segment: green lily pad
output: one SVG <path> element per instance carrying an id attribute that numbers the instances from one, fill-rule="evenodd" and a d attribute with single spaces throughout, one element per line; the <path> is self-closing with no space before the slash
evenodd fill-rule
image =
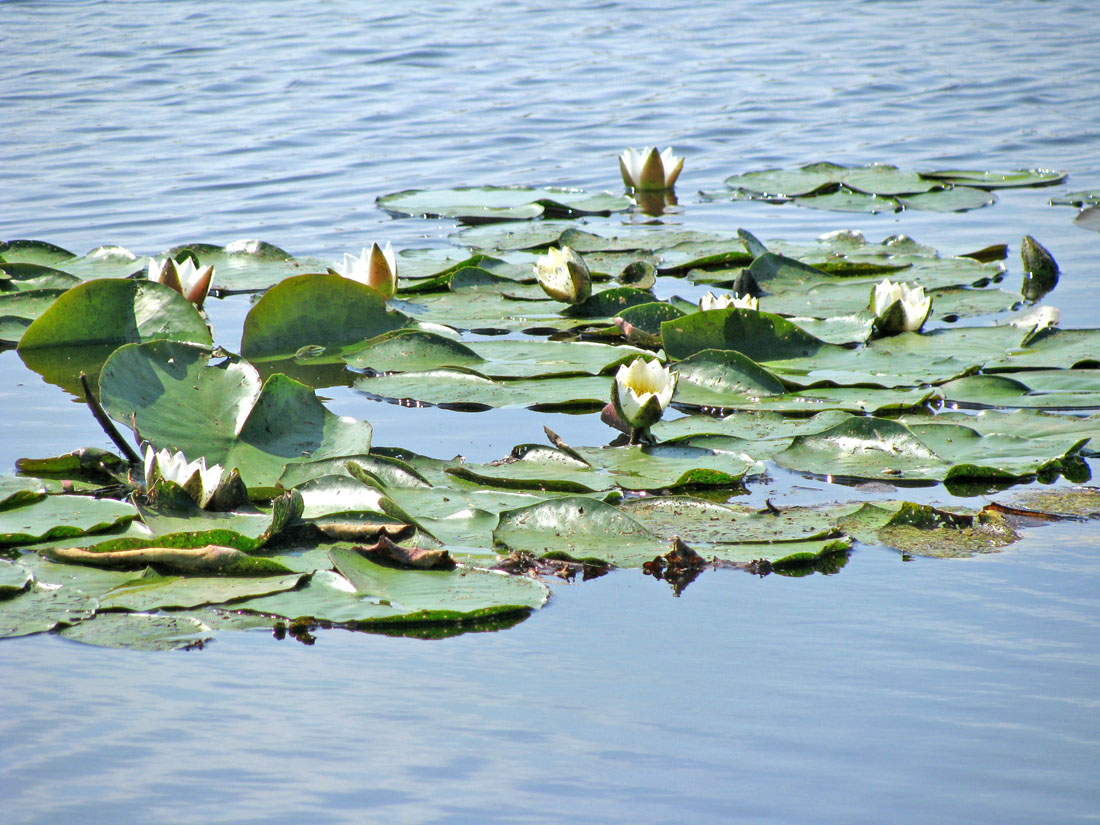
<path id="1" fill-rule="evenodd" d="M 191 461 L 203 455 L 209 465 L 220 463 L 225 469 L 238 468 L 247 486 L 270 486 L 278 479 L 287 464 L 304 460 L 369 452 L 371 426 L 366 422 L 335 416 L 322 405 L 312 390 L 279 374 L 273 376 L 261 385 L 258 373 L 250 364 L 232 355 L 217 363 L 208 349 L 170 342 L 154 342 L 120 348 L 105 365 L 99 386 L 103 406 L 112 417 L 129 424 L 132 415 L 141 438 L 156 446 L 183 450 Z"/>
<path id="2" fill-rule="evenodd" d="M 1055 196 L 1050 198 L 1050 205 L 1067 205 L 1082 208 L 1089 206 L 1100 204 L 1100 190 L 1083 190 L 1066 193 L 1063 195 Z"/>
<path id="3" fill-rule="evenodd" d="M 1014 347 L 997 359 L 989 361 L 986 366 L 990 369 L 1003 370 L 1038 368 L 1079 368 L 1100 367 L 1100 329 L 1062 329 L 1047 327 L 1036 332 L 1019 345 Z"/>
<path id="4" fill-rule="evenodd" d="M 874 413 L 919 407 L 939 397 L 935 390 L 895 390 L 864 387 L 820 387 L 788 392 L 778 377 L 739 353 L 728 350 L 703 350 L 679 362 L 675 369 L 681 376 L 674 400 L 679 407 L 686 405 L 713 410 L 734 408 L 802 413 L 831 409 Z"/>
<path id="5" fill-rule="evenodd" d="M 898 202 L 907 209 L 940 212 L 954 212 L 967 211 L 994 204 L 997 197 L 983 189 L 966 186 L 954 186 L 943 188 L 938 188 L 922 193 L 897 197 Z"/>
<path id="6" fill-rule="evenodd" d="M 23 506 L 40 500 L 46 497 L 46 490 L 42 482 L 31 478 L 19 477 L 0 477 L 0 511 Z"/>
<path id="7" fill-rule="evenodd" d="M 209 345 L 213 342 L 205 321 L 191 303 L 174 290 L 155 282 L 108 279 L 86 282 L 65 292 L 27 328 L 19 342 L 18 353 L 29 368 L 44 376 L 46 380 L 79 394 L 78 374 L 84 371 L 92 382 L 109 354 L 122 344 L 163 339 Z"/>
<path id="8" fill-rule="evenodd" d="M 891 196 L 857 191 L 844 186 L 839 186 L 833 191 L 797 197 L 793 201 L 799 206 L 823 210 L 874 214 L 900 211 L 901 205 L 900 200 Z"/>
<path id="9" fill-rule="evenodd" d="M 63 248 L 45 241 L 22 239 L 16 239 L 0 243 L 0 260 L 7 263 L 22 262 L 38 264 L 44 266 L 51 266 L 68 262 L 77 257 L 75 254 Z"/>
<path id="10" fill-rule="evenodd" d="M 585 497 L 570 497 L 540 502 L 526 507 L 502 512 L 493 538 L 496 545 L 510 551 L 530 552 L 545 557 L 588 560 L 620 566 L 638 566 L 668 550 L 668 544 L 638 522 L 611 505 Z"/>
<path id="11" fill-rule="evenodd" d="M 8 599 L 23 592 L 28 589 L 33 579 L 32 574 L 26 568 L 9 561 L 0 559 L 0 600 Z"/>
<path id="12" fill-rule="evenodd" d="M 1021 491 L 1006 498 L 1006 503 L 1015 508 L 1025 509 L 1041 514 L 1071 519 L 1094 519 L 1100 517 L 1100 487 L 1072 487 Z"/>
<path id="13" fill-rule="evenodd" d="M 378 397 L 413 400 L 465 409 L 484 409 L 502 407 L 538 407 L 544 409 L 597 410 L 602 408 L 610 397 L 610 378 L 595 376 L 570 376 L 535 379 L 495 380 L 473 370 L 453 368 L 361 377 L 353 384 L 356 390 Z"/>
<path id="14" fill-rule="evenodd" d="M 212 629 L 196 618 L 186 616 L 158 615 L 139 613 L 105 613 L 58 631 L 59 635 L 69 640 L 83 644 L 112 648 L 149 651 L 164 651 L 200 648 L 212 640 Z"/>
<path id="15" fill-rule="evenodd" d="M 76 590 L 86 595 L 97 599 L 114 588 L 140 577 L 159 575 L 150 568 L 142 571 L 107 569 L 78 564 L 54 562 L 42 555 L 40 546 L 39 552 L 21 555 L 18 564 L 31 572 L 38 583 L 53 588 L 60 588 L 67 591 Z M 73 544 L 82 543 L 78 538 Z M 95 542 L 85 537 L 90 544 Z"/>
<path id="16" fill-rule="evenodd" d="M 952 402 L 978 406 L 998 407 L 1059 409 L 1100 408 L 1100 370 L 1034 370 L 1025 372 L 970 376 L 946 383 L 940 389 L 946 399 Z"/>
<path id="17" fill-rule="evenodd" d="M 999 434 L 1012 435 L 1034 439 L 1070 439 L 1074 441 L 1090 438 L 1090 443 L 1081 450 L 1082 454 L 1091 455 L 1100 450 L 1100 412 L 1089 415 L 1057 413 L 1036 409 L 1019 408 L 1011 411 L 987 409 L 976 412 L 941 412 L 933 416 L 926 413 L 922 415 L 904 416 L 898 419 L 910 427 L 927 427 L 939 424 L 954 424 L 966 426 L 983 434 Z"/>
<path id="18" fill-rule="evenodd" d="M 43 478 L 54 478 L 61 477 L 67 480 L 83 480 L 98 484 L 104 481 L 115 480 L 125 481 L 130 467 L 129 463 L 114 453 L 98 448 L 80 448 L 64 455 L 42 458 L 21 458 L 16 461 L 16 467 L 22 473 Z"/>
<path id="19" fill-rule="evenodd" d="M 983 435 L 967 427 L 956 425 L 934 425 L 913 429 L 893 420 L 867 417 L 850 419 L 822 432 L 796 437 L 788 449 L 773 458 L 781 466 L 825 476 L 903 481 L 979 480 L 983 479 L 1013 481 L 1026 479 L 1049 467 L 1055 467 L 1080 449 L 1080 443 L 1042 441 L 1003 435 Z"/>
<path id="20" fill-rule="evenodd" d="M 299 585 L 309 575 L 294 573 L 282 576 L 242 577 L 155 576 L 137 579 L 115 587 L 100 598 L 100 609 L 139 612 L 167 609 L 188 609 L 206 605 L 225 604 L 292 589 Z"/>
<path id="21" fill-rule="evenodd" d="M 412 324 L 407 315 L 387 308 L 384 298 L 370 287 L 352 280 L 333 275 L 300 275 L 285 280 L 268 290 L 249 312 L 245 319 L 241 345 L 242 356 L 253 360 L 291 357 L 305 346 L 322 346 L 325 352 L 314 361 L 338 362 L 341 358 L 341 349 Z"/>
<path id="22" fill-rule="evenodd" d="M 1063 182 L 1068 175 L 1064 172 L 1042 169 L 1033 169 L 1029 170 L 995 171 L 961 170 L 941 170 L 921 173 L 922 177 L 949 182 L 957 185 L 991 189 L 1046 186 Z"/>
<path id="23" fill-rule="evenodd" d="M 51 631 L 60 626 L 75 623 L 91 617 L 99 606 L 95 599 L 76 589 L 52 587 L 35 583 L 28 591 L 14 598 L 0 600 L 0 638 L 9 638 Z"/>
<path id="24" fill-rule="evenodd" d="M 723 559 L 722 548 L 732 545 L 785 543 L 839 538 L 840 532 L 836 525 L 837 516 L 833 510 L 822 508 L 789 507 L 778 510 L 761 510 L 743 505 L 722 504 L 681 496 L 630 499 L 620 506 L 620 510 L 643 524 L 655 533 L 669 539 L 677 536 L 706 558 L 716 556 Z M 775 552 L 785 555 L 789 552 L 781 548 L 761 548 L 753 558 L 765 558 L 762 554 Z"/>
<path id="25" fill-rule="evenodd" d="M 136 508 L 126 502 L 82 496 L 58 496 L 54 495 L 0 511 L 0 546 L 24 545 L 106 531 L 128 523 L 138 516 Z"/>
<path id="26" fill-rule="evenodd" d="M 448 474 L 486 486 L 508 489 L 587 493 L 609 490 L 617 486 L 629 490 L 685 489 L 715 487 L 738 487 L 745 473 L 763 470 L 752 458 L 720 450 L 677 444 L 603 448 L 582 448 L 574 451 L 575 456 L 558 449 L 540 445 L 519 445 L 508 459 L 488 464 L 455 466 L 448 469 Z"/>
<path id="27" fill-rule="evenodd" d="M 884 544 L 908 554 L 940 558 L 958 558 L 999 551 L 1019 540 L 1019 533 L 998 513 L 985 511 L 976 515 L 952 513 L 925 505 L 904 502 L 897 508 L 867 503 L 858 511 L 840 520 L 840 525 L 864 542 Z"/>
<path id="28" fill-rule="evenodd" d="M 827 344 L 802 357 L 767 357 L 760 359 L 773 373 L 789 384 L 808 386 L 827 382 L 839 385 L 888 386 L 916 385 L 948 381 L 972 373 L 984 364 L 1000 362 L 1026 332 L 1010 327 L 956 327 L 925 333 L 904 333 L 875 340 L 855 351 Z"/>
<path id="29" fill-rule="evenodd" d="M 400 331 L 345 355 L 345 359 L 352 368 L 389 372 L 423 371 L 443 367 L 472 367 L 487 377 L 498 379 L 542 377 L 573 374 L 601 374 L 626 361 L 649 353 L 638 348 L 581 342 L 553 342 L 528 338 L 480 341 L 463 344 L 432 333 L 420 331 Z"/>
<path id="30" fill-rule="evenodd" d="M 633 203 L 630 199 L 608 193 L 590 194 L 582 190 L 553 187 L 538 188 L 519 186 L 470 186 L 438 190 L 408 190 L 379 197 L 376 202 L 381 209 L 400 217 L 452 218 L 471 223 L 524 220 L 541 217 L 568 217 L 599 214 L 604 215 L 628 210 Z"/>
<path id="31" fill-rule="evenodd" d="M 691 314 L 661 323 L 661 335 L 666 353 L 672 359 L 679 360 L 702 351 L 711 349 L 734 350 L 755 361 L 766 361 L 811 356 L 832 346 L 811 335 L 784 318 L 765 312 L 730 307 Z"/>
<path id="32" fill-rule="evenodd" d="M 354 586 L 359 593 L 379 601 L 377 621 L 400 621 L 453 622 L 469 617 L 485 617 L 490 615 L 530 611 L 542 607 L 549 597 L 549 591 L 542 583 L 528 578 L 475 568 L 459 568 L 452 570 L 399 570 L 381 566 L 370 561 L 356 551 L 342 547 L 334 547 L 330 552 L 334 565 Z"/>
<path id="33" fill-rule="evenodd" d="M 792 418 L 775 411 L 739 410 L 722 417 L 706 415 L 691 415 L 673 420 L 664 419 L 653 426 L 650 431 L 659 439 L 663 440 L 701 435 L 717 435 L 758 442 L 793 439 L 795 436 L 821 432 L 854 417 L 849 413 L 835 410 L 816 413 L 808 418 Z"/>

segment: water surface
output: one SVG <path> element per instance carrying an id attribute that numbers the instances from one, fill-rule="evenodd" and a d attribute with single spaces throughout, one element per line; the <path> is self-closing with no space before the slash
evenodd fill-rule
<path id="1" fill-rule="evenodd" d="M 529 3 L 181 2 L 0 2 L 1 238 L 35 237 L 81 252 L 112 242 L 149 255 L 183 242 L 263 238 L 296 254 L 338 258 L 378 239 L 401 247 L 445 244 L 450 222 L 392 220 L 373 206 L 376 196 L 412 187 L 524 183 L 620 190 L 615 155 L 628 145 L 671 144 L 688 158 L 677 188 L 687 227 L 804 241 L 836 228 L 859 228 L 873 241 L 901 231 L 951 254 L 1007 241 L 1010 289 L 1019 278 L 1018 239 L 1035 234 L 1061 262 L 1064 278 L 1052 297 L 1066 327 L 1098 325 L 1097 235 L 1072 226 L 1073 209 L 1047 205 L 1052 193 L 1100 187 L 1098 16 L 1092 3 L 1022 1 L 982 2 Z M 797 579 L 708 572 L 675 599 L 664 584 L 630 571 L 556 589 L 550 607 L 510 631 L 432 642 L 323 631 L 312 648 L 251 633 L 224 634 L 202 653 L 148 654 L 100 650 L 45 636 L 0 643 L 2 815 L 5 822 L 725 822 L 1095 822 L 1100 684 L 1100 529 L 1090 523 L 1043 527 L 1005 553 L 961 561 L 909 560 L 881 548 L 859 547 L 841 574 Z M 1064 187 L 999 193 L 997 205 L 963 215 L 851 215 L 753 203 L 703 203 L 696 195 L 738 172 L 826 160 L 923 168 L 1057 168 L 1071 173 Z M 550 426 L 574 444 L 604 443 L 609 434 L 594 418 L 506 411 L 471 415 L 393 406 L 332 389 L 332 410 L 372 421 L 376 440 L 435 455 L 495 459 Z M 109 444 L 82 407 L 0 352 L 0 472 L 11 472 L 15 458 Z M 758 498 L 844 500 L 851 490 L 779 472 L 751 491 Z M 233 348 L 248 298 L 210 302 L 218 340 Z"/>

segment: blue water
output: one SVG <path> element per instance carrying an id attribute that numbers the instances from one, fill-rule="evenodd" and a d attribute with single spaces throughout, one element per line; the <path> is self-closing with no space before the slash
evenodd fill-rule
<path id="1" fill-rule="evenodd" d="M 628 145 L 672 145 L 687 158 L 678 186 L 684 226 L 802 241 L 837 228 L 861 229 L 871 241 L 902 231 L 951 254 L 1007 241 L 1010 289 L 1020 276 L 1017 244 L 1024 233 L 1038 237 L 1062 264 L 1063 280 L 1051 297 L 1066 327 L 1098 325 L 1100 236 L 1073 226 L 1074 209 L 1047 205 L 1052 193 L 1100 187 L 1100 14 L 1091 2 L 1006 2 L 534 3 L 175 2 L 0 2 L 0 239 L 38 237 L 80 252 L 111 242 L 148 255 L 184 242 L 263 238 L 296 254 L 338 258 L 378 239 L 402 247 L 446 244 L 451 223 L 391 219 L 373 206 L 377 195 L 413 187 L 522 183 L 620 190 L 615 155 Z M 200 654 L 144 654 L 94 649 L 43 636 L 0 643 L 0 822 L 416 823 L 439 822 L 1063 823 L 1100 819 L 1100 533 L 1095 522 L 1042 527 L 1007 552 L 963 561 L 910 560 L 878 548 L 860 548 L 839 576 L 794 579 L 708 572 L 675 599 L 664 584 L 630 571 L 556 589 L 550 607 L 512 630 L 430 643 L 323 631 L 312 648 L 254 633 L 225 634 Z M 824 160 L 931 168 L 1057 168 L 1071 173 L 1065 186 L 1000 193 L 996 206 L 965 214 L 850 215 L 755 203 L 703 203 L 697 196 L 736 172 Z M 481 461 L 538 438 L 545 422 L 573 443 L 602 443 L 608 432 L 590 417 L 406 409 L 327 389 L 333 410 L 372 421 L 376 442 Z M 19 457 L 108 444 L 84 409 L 4 352 L 0 356 L 0 473 Z M 850 490 L 778 473 L 753 494 L 846 500 Z M 210 302 L 219 341 L 233 348 L 248 298 Z"/>

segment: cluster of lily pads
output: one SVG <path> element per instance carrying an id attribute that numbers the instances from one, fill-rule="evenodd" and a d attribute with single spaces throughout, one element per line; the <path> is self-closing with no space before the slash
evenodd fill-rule
<path id="1" fill-rule="evenodd" d="M 775 203 L 793 202 L 800 206 L 835 211 L 878 213 L 909 209 L 940 212 L 961 212 L 992 205 L 996 199 L 994 192 L 1000 189 L 1056 185 L 1066 179 L 1065 173 L 1043 169 L 996 172 L 957 169 L 925 171 L 902 169 L 887 163 L 853 167 L 826 162 L 817 162 L 794 169 L 767 169 L 734 175 L 724 180 L 726 189 L 703 193 L 706 198 L 713 200 L 759 200 Z"/>
<path id="2" fill-rule="evenodd" d="M 429 636 L 509 626 L 547 602 L 546 576 L 591 578 L 613 567 L 640 567 L 679 591 L 707 566 L 791 575 L 838 571 L 856 541 L 922 555 L 956 556 L 997 550 L 1016 541 L 1021 519 L 1100 514 L 1095 488 L 1008 490 L 1028 482 L 1088 481 L 1090 442 L 1100 430 L 1100 329 L 1059 329 L 1056 309 L 1037 303 L 1057 281 L 1057 264 L 1033 238 L 1023 244 L 1021 290 L 1005 289 L 1007 247 L 999 244 L 951 258 L 902 235 L 871 243 L 857 232 L 833 232 L 807 244 L 696 232 L 668 225 L 577 224 L 581 203 L 615 212 L 631 208 L 632 197 L 511 188 L 509 211 L 528 195 L 541 211 L 509 221 L 485 220 L 483 196 L 463 204 L 460 190 L 384 196 L 380 205 L 419 203 L 415 215 L 477 216 L 452 236 L 452 246 L 400 250 L 376 244 L 339 262 L 298 258 L 268 243 L 186 244 L 149 259 L 112 246 L 80 256 L 39 240 L 0 243 L 0 333 L 30 369 L 85 401 L 118 448 L 19 460 L 17 474 L 0 480 L 0 637 L 50 631 L 84 642 L 153 647 L 199 646 L 220 628 L 267 627 L 308 640 L 319 625 Z M 516 407 L 601 416 L 609 426 L 607 444 L 571 445 L 554 433 L 523 434 L 509 455 L 481 464 L 376 445 L 370 423 L 329 412 L 316 390 L 343 385 L 367 399 L 468 410 Z M 896 496 L 812 506 L 747 506 L 736 499 L 773 468 L 844 482 L 888 482 Z M 259 293 L 244 320 L 239 354 L 219 346 L 200 308 L 210 294 Z M 625 182 L 647 169 L 653 189 L 683 162 L 648 150 L 621 159 Z M 905 500 L 905 485 L 942 485 L 954 495 L 988 494 L 977 507 L 930 506 Z M 548 192 L 571 204 L 547 218 Z M 708 290 L 700 302 L 677 295 Z"/>

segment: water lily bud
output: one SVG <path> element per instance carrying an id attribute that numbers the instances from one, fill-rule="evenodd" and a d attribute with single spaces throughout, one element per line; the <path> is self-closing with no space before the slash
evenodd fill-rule
<path id="1" fill-rule="evenodd" d="M 1021 256 L 1024 272 L 1021 294 L 1028 300 L 1035 301 L 1052 290 L 1057 284 L 1059 277 L 1059 268 L 1055 260 L 1048 250 L 1029 235 L 1023 238 L 1021 244 Z"/>
<path id="2" fill-rule="evenodd" d="M 345 278 L 359 282 L 371 287 L 387 299 L 395 295 L 397 284 L 397 261 L 391 244 L 387 242 L 384 248 L 373 242 L 371 249 L 363 248 L 359 257 L 345 253 L 343 263 L 330 268 L 330 272 Z"/>
<path id="3" fill-rule="evenodd" d="M 903 282 L 893 283 L 887 279 L 875 285 L 871 292 L 870 307 L 875 316 L 874 329 L 879 335 L 889 335 L 907 331 L 920 331 L 931 310 L 931 298 L 925 295 L 923 286 L 911 286 Z"/>
<path id="4" fill-rule="evenodd" d="M 560 248 L 550 248 L 546 255 L 540 257 L 534 265 L 534 272 L 539 284 L 550 297 L 556 300 L 571 304 L 581 304 L 591 296 L 591 277 L 588 267 L 580 256 L 567 245 Z"/>
<path id="5" fill-rule="evenodd" d="M 659 420 L 670 403 L 677 383 L 678 375 L 655 360 L 647 361 L 639 356 L 628 366 L 624 364 L 619 367 L 612 388 L 612 404 L 620 420 L 636 431 L 647 428 Z"/>
<path id="6" fill-rule="evenodd" d="M 699 301 L 700 311 L 706 311 L 714 309 L 723 309 L 731 307 L 750 310 L 759 310 L 759 302 L 757 298 L 750 295 L 742 295 L 728 293 L 718 296 L 708 291 Z"/>
<path id="7" fill-rule="evenodd" d="M 682 168 L 684 159 L 674 155 L 671 146 L 659 153 L 655 147 L 645 147 L 640 152 L 628 147 L 619 157 L 620 169 L 625 185 L 639 191 L 672 189 Z"/>
<path id="8" fill-rule="evenodd" d="M 214 273 L 213 266 L 197 267 L 192 256 L 188 256 L 181 264 L 169 257 L 162 262 L 150 257 L 147 273 L 147 277 L 167 286 L 180 293 L 199 309 L 203 306 L 211 285 Z"/>

